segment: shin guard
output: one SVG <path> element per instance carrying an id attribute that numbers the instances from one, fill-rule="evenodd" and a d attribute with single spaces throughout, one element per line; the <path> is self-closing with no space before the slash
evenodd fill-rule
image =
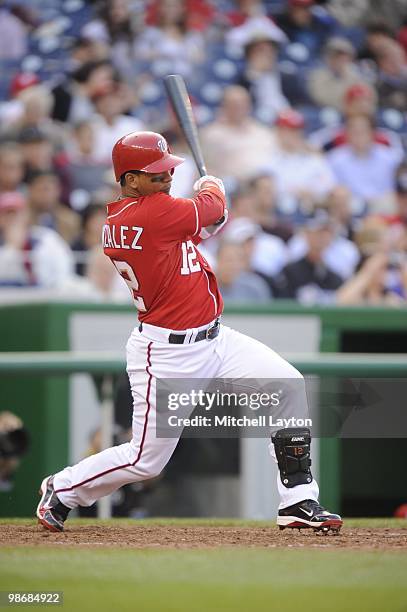
<path id="1" fill-rule="evenodd" d="M 313 479 L 310 468 L 311 464 L 310 453 L 311 436 L 309 428 L 285 428 L 277 431 L 272 439 L 275 449 L 281 480 L 285 487 L 291 488 L 301 484 L 307 484 L 311 483 Z"/>

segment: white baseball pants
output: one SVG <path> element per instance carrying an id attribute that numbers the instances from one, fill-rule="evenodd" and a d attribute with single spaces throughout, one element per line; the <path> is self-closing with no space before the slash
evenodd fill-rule
<path id="1" fill-rule="evenodd" d="M 296 369 L 270 348 L 255 340 L 223 325 L 217 338 L 189 344 L 169 344 L 168 337 L 172 331 L 143 323 L 143 332 L 135 328 L 127 343 L 127 368 L 134 402 L 132 427 L 133 437 L 130 442 L 104 450 L 58 472 L 54 478 L 54 487 L 60 501 L 68 507 L 89 506 L 102 497 L 111 493 L 126 484 L 152 478 L 161 473 L 171 457 L 179 440 L 175 438 L 157 438 L 155 427 L 156 422 L 155 401 L 156 379 L 167 378 L 204 379 L 221 378 L 298 379 L 303 391 L 292 400 L 303 403 L 305 414 L 306 402 L 305 386 L 302 376 Z M 319 490 L 315 478 L 311 483 L 285 488 L 278 474 L 277 483 L 280 499 L 280 509 L 306 499 L 318 500 Z M 193 337 L 202 327 L 185 331 Z M 274 447 L 271 442 L 269 446 L 271 455 L 275 458 Z"/>

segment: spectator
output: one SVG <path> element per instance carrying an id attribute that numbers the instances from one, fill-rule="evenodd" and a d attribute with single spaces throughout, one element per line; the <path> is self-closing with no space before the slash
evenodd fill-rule
<path id="1" fill-rule="evenodd" d="M 61 199 L 64 203 L 68 203 L 70 186 L 66 168 L 66 159 L 63 150 L 59 154 L 55 154 L 54 147 L 51 138 L 41 129 L 35 126 L 30 126 L 22 129 L 18 137 L 24 159 L 25 174 L 24 175 L 24 181 L 27 181 L 28 176 L 34 172 L 46 170 L 52 168 L 58 175 L 61 185 Z"/>
<path id="2" fill-rule="evenodd" d="M 338 37 L 332 37 L 326 45 L 324 55 L 324 64 L 320 67 L 316 68 L 310 72 L 308 84 L 309 93 L 314 103 L 320 106 L 328 106 L 341 111 L 343 104 L 343 99 L 346 91 L 353 85 L 360 82 L 361 78 L 360 72 L 354 62 L 355 50 L 353 46 L 347 39 Z"/>
<path id="3" fill-rule="evenodd" d="M 366 27 L 365 36 L 364 47 L 359 51 L 359 60 L 368 60 L 375 63 L 377 53 L 383 45 L 390 41 L 394 40 L 394 32 L 392 28 L 386 21 L 381 18 L 375 18 L 370 20 Z"/>
<path id="4" fill-rule="evenodd" d="M 396 175 L 396 196 L 397 210 L 396 214 L 399 223 L 404 225 L 407 229 L 407 162 L 403 162 L 397 170 Z"/>
<path id="5" fill-rule="evenodd" d="M 375 85 L 379 94 L 379 106 L 394 108 L 404 113 L 407 107 L 407 70 L 406 55 L 402 46 L 395 41 L 388 40 L 382 44 L 377 52 L 376 57 L 378 71 Z"/>
<path id="6" fill-rule="evenodd" d="M 30 126 L 22 129 L 18 137 L 24 159 L 25 167 L 25 182 L 31 173 L 35 173 L 38 171 L 46 171 L 51 170 L 58 174 L 61 185 L 61 200 L 65 203 L 69 203 L 69 195 L 70 189 L 69 176 L 67 172 L 65 154 L 61 151 L 59 154 L 55 154 L 52 139 L 42 130 L 35 126 Z"/>
<path id="7" fill-rule="evenodd" d="M 357 246 L 343 234 L 343 225 L 335 221 L 335 217 L 330 211 L 325 208 L 316 208 L 313 216 L 310 217 L 305 220 L 305 227 L 326 227 L 332 234 L 330 241 L 326 248 L 322 253 L 322 260 L 326 267 L 338 275 L 344 280 L 350 277 L 354 272 L 359 262 L 360 258 L 359 252 Z M 309 242 L 306 229 L 305 231 L 296 233 L 288 243 L 289 257 L 291 261 L 296 261 L 305 256 L 309 247 Z M 336 203 L 341 200 L 338 197 L 342 188 L 338 187 L 330 194 L 332 199 L 327 199 L 328 206 Z"/>
<path id="8" fill-rule="evenodd" d="M 245 250 L 247 262 L 246 269 L 255 272 L 259 274 L 268 281 L 282 270 L 287 261 L 287 250 L 283 241 L 278 237 L 266 234 L 261 229 L 261 227 L 250 219 L 241 217 L 230 221 L 226 226 L 222 236 L 223 240 L 231 243 L 243 245 Z"/>
<path id="9" fill-rule="evenodd" d="M 157 20 L 155 26 L 147 26 L 135 41 L 135 56 L 142 60 L 150 62 L 161 60 L 168 62 L 171 67 L 171 71 L 186 76 L 193 76 L 194 70 L 205 60 L 205 48 L 203 36 L 197 31 L 188 30 L 186 4 L 185 0 L 161 0 L 157 5 Z"/>
<path id="10" fill-rule="evenodd" d="M 40 82 L 39 76 L 37 74 L 30 72 L 18 72 L 13 78 L 10 84 L 9 94 L 12 98 L 17 96 L 23 91 L 31 87 L 39 84 Z"/>
<path id="11" fill-rule="evenodd" d="M 78 193 L 81 201 L 84 201 L 86 206 L 91 198 L 93 193 L 100 189 L 104 176 L 110 165 L 106 160 L 102 163 L 96 154 L 97 150 L 95 143 L 96 139 L 95 134 L 95 122 L 87 121 L 78 123 L 73 127 L 71 139 L 68 141 L 66 155 L 66 170 L 69 180 L 71 190 L 70 199 L 70 203 L 74 209 L 75 204 L 78 200 Z"/>
<path id="12" fill-rule="evenodd" d="M 394 214 L 384 215 L 377 218 L 383 221 L 390 227 L 398 227 L 396 226 L 407 228 L 407 162 L 403 161 L 397 169 L 395 175 L 395 197 L 396 199 L 395 204 L 396 206 Z"/>
<path id="13" fill-rule="evenodd" d="M 283 220 L 279 212 L 275 181 L 273 177 L 268 174 L 260 174 L 252 179 L 249 184 L 249 189 L 253 199 L 253 215 L 255 220 L 261 227 L 264 232 L 270 234 L 277 236 L 286 242 L 291 238 L 293 231 L 291 226 L 288 222 Z"/>
<path id="14" fill-rule="evenodd" d="M 376 252 L 384 252 L 389 249 L 389 233 L 385 218 L 377 215 L 369 215 L 362 220 L 354 236 L 354 240 L 361 254 L 362 262 Z"/>
<path id="15" fill-rule="evenodd" d="M 32 225 L 51 228 L 56 231 L 66 242 L 71 243 L 79 233 L 79 217 L 76 213 L 60 203 L 60 185 L 57 175 L 51 170 L 38 170 L 30 173 L 27 179 L 28 191 L 28 202 L 30 214 L 30 220 Z"/>
<path id="16" fill-rule="evenodd" d="M 270 173 L 275 178 L 278 197 L 298 203 L 301 207 L 307 209 L 317 199 L 322 200 L 335 184 L 335 180 L 331 170 L 324 157 L 310 148 L 305 140 L 304 131 L 304 117 L 299 113 L 293 110 L 288 110 L 279 114 L 276 122 L 277 150 L 268 163 L 263 165 L 263 171 Z"/>
<path id="17" fill-rule="evenodd" d="M 354 27 L 361 23 L 371 4 L 371 0 L 359 0 L 356 2 L 350 2 L 347 0 L 329 0 L 328 5 L 328 10 L 343 27 L 350 28 Z"/>
<path id="18" fill-rule="evenodd" d="M 75 123 L 86 120 L 91 119 L 94 111 L 93 98 L 101 93 L 111 90 L 113 86 L 113 70 L 109 61 L 103 60 L 88 62 L 79 67 L 66 81 L 56 86 L 52 91 L 54 102 L 52 117 L 58 121 Z"/>
<path id="19" fill-rule="evenodd" d="M 402 26 L 399 32 L 398 33 L 398 38 L 397 36 L 398 41 L 403 48 L 405 53 L 407 54 L 407 19 L 404 19 Z"/>
<path id="20" fill-rule="evenodd" d="M 235 5 L 232 10 L 225 12 L 226 22 L 229 27 L 236 28 L 255 18 L 263 17 L 266 13 L 264 2 L 261 0 L 236 0 L 232 3 Z"/>
<path id="21" fill-rule="evenodd" d="M 354 232 L 356 220 L 364 216 L 366 212 L 366 208 L 363 201 L 352 196 L 348 188 L 338 184 L 328 195 L 325 204 L 329 213 L 337 228 L 338 234 L 345 238 L 352 241 L 354 237 Z"/>
<path id="22" fill-rule="evenodd" d="M 99 16 L 95 19 L 88 22 L 82 30 L 82 34 L 85 40 L 97 40 L 102 41 L 110 46 L 123 41 L 131 43 L 136 32 L 135 25 L 135 15 L 132 13 L 130 3 L 126 0 L 113 0 L 109 1 L 103 0 L 98 4 L 98 10 Z"/>
<path id="23" fill-rule="evenodd" d="M 210 0 L 186 0 L 183 4 L 185 14 L 187 30 L 203 32 L 211 25 L 218 20 L 215 4 Z M 161 18 L 160 8 L 161 0 L 151 0 L 147 5 L 145 13 L 145 23 L 150 26 L 158 26 Z M 173 3 L 169 2 L 169 8 L 173 10 L 173 13 L 179 11 L 179 7 L 178 3 Z"/>
<path id="24" fill-rule="evenodd" d="M 18 141 L 20 145 L 23 156 L 25 167 L 25 173 L 27 177 L 32 171 L 45 170 L 53 166 L 54 151 L 52 143 L 48 136 L 42 130 L 35 126 L 30 126 L 22 129 L 18 136 Z"/>
<path id="25" fill-rule="evenodd" d="M 275 283 L 276 297 L 295 299 L 303 304 L 321 304 L 334 302 L 336 290 L 342 285 L 343 279 L 325 264 L 323 257 L 324 253 L 333 240 L 334 234 L 331 220 L 328 215 L 317 211 L 313 217 L 309 218 L 304 229 L 304 233 L 306 244 L 306 254 L 299 259 L 288 264 L 278 276 L 274 279 Z"/>
<path id="26" fill-rule="evenodd" d="M 373 119 L 375 118 L 377 107 L 377 93 L 371 86 L 366 83 L 357 83 L 349 88 L 345 93 L 343 103 L 343 113 L 345 120 L 350 117 L 364 115 Z M 309 142 L 314 146 L 326 152 L 347 143 L 347 133 L 344 122 L 318 130 L 309 136 Z M 387 129 L 375 127 L 374 134 L 374 141 L 389 147 L 401 154 L 403 149 L 400 137 L 397 133 Z"/>
<path id="27" fill-rule="evenodd" d="M 337 27 L 335 20 L 321 8 L 318 12 L 314 10 L 315 0 L 288 0 L 287 10 L 276 18 L 276 23 L 285 33 L 291 43 L 300 43 L 307 49 L 310 61 L 317 59 L 322 49 L 325 45 L 328 39 L 334 35 Z"/>
<path id="28" fill-rule="evenodd" d="M 119 88 L 114 90 L 102 92 L 94 98 L 95 107 L 97 114 L 94 119 L 94 144 L 95 148 L 93 153 L 95 158 L 102 163 L 106 163 L 110 164 L 112 148 L 119 138 L 133 131 L 139 131 L 143 129 L 143 125 L 139 119 L 123 114 L 123 101 L 120 95 Z"/>
<path id="29" fill-rule="evenodd" d="M 23 113 L 24 107 L 19 97 L 22 92 L 29 88 L 39 84 L 39 78 L 35 73 L 25 72 L 18 72 L 13 78 L 10 84 L 9 91 L 9 99 L 0 102 L 0 124 L 7 126 L 17 121 Z M 2 132 L 8 130 L 1 128 Z"/>
<path id="30" fill-rule="evenodd" d="M 225 303 L 240 302 L 247 302 L 264 303 L 270 301 L 271 294 L 267 282 L 254 273 L 244 269 L 244 250 L 242 246 L 235 243 L 221 242 L 218 251 L 216 270 L 220 290 Z"/>
<path id="31" fill-rule="evenodd" d="M 132 299 L 127 286 L 123 280 L 117 273 L 111 261 L 106 257 L 100 244 L 90 249 L 86 272 L 86 278 L 88 285 L 89 296 L 96 301 L 101 301 L 127 303 Z"/>
<path id="32" fill-rule="evenodd" d="M 116 181 L 113 170 L 111 167 L 103 174 L 103 179 L 99 189 L 94 193 L 92 199 L 98 204 L 104 206 L 108 203 L 118 199 L 121 194 L 119 185 Z"/>
<path id="33" fill-rule="evenodd" d="M 91 21 L 84 26 L 81 33 L 84 38 L 100 45 L 107 46 L 110 51 L 113 65 L 123 74 L 131 74 L 133 70 L 132 65 L 137 58 L 133 53 L 133 43 L 139 29 L 142 14 L 135 10 L 128 0 L 103 0 L 99 5 L 99 17 Z"/>
<path id="34" fill-rule="evenodd" d="M 365 7 L 365 15 L 362 23 L 368 27 L 375 24 L 378 26 L 381 24 L 386 27 L 391 34 L 396 29 L 397 29 L 405 16 L 406 7 L 405 0 L 394 0 L 390 3 L 386 0 L 368 0 L 367 4 Z"/>
<path id="35" fill-rule="evenodd" d="M 276 26 L 275 22 L 264 14 L 264 5 L 261 9 L 261 13 L 257 13 L 257 6 L 256 6 L 253 14 L 247 14 L 243 23 L 236 27 L 231 28 L 226 34 L 225 41 L 228 52 L 237 57 L 242 56 L 247 46 L 258 41 L 271 41 L 277 45 L 286 43 L 288 39 L 282 30 Z"/>
<path id="36" fill-rule="evenodd" d="M 344 117 L 349 117 L 357 115 L 366 115 L 371 117 L 375 116 L 377 109 L 377 94 L 375 90 L 372 86 L 365 82 L 361 81 L 350 86 L 344 93 L 344 96 L 342 102 L 342 109 Z"/>
<path id="37" fill-rule="evenodd" d="M 245 180 L 256 174 L 268 158 L 272 156 L 274 149 L 274 140 L 270 130 L 251 117 L 251 105 L 249 93 L 241 86 L 230 86 L 225 89 L 224 95 L 217 119 L 202 129 L 202 143 L 209 171 L 225 179 L 231 178 Z"/>
<path id="38" fill-rule="evenodd" d="M 74 72 L 81 66 L 89 62 L 97 62 L 101 60 L 108 60 L 110 53 L 110 47 L 104 40 L 100 40 L 91 36 L 88 37 L 81 35 L 73 41 L 67 62 L 67 68 L 68 72 Z"/>
<path id="39" fill-rule="evenodd" d="M 338 182 L 348 187 L 352 194 L 365 200 L 371 208 L 388 212 L 392 205 L 393 191 L 393 180 L 394 172 L 401 159 L 400 153 L 395 151 L 384 145 L 379 144 L 374 142 L 374 124 L 367 116 L 355 116 L 348 119 L 346 123 L 346 137 L 348 144 L 342 146 L 329 153 L 328 158 L 329 162 Z"/>
<path id="40" fill-rule="evenodd" d="M 277 62 L 279 45 L 284 37 L 283 33 L 269 20 L 265 19 L 266 23 L 270 24 L 268 29 L 257 31 L 251 34 L 244 46 L 245 64 L 237 83 L 243 86 L 250 92 L 255 116 L 265 122 L 272 122 L 280 111 L 288 107 L 289 103 L 282 90 L 281 80 Z"/>
<path id="41" fill-rule="evenodd" d="M 407 259 L 405 253 L 393 253 L 398 257 L 392 257 L 392 254 L 388 254 L 383 252 L 377 252 L 366 259 L 362 266 L 355 276 L 346 283 L 338 290 L 337 297 L 337 304 L 342 305 L 398 305 L 405 304 L 407 297 Z M 389 275 L 393 276 L 393 282 L 389 284 Z"/>
<path id="42" fill-rule="evenodd" d="M 82 215 L 81 230 L 80 234 L 73 241 L 71 245 L 72 250 L 77 254 L 76 261 L 76 273 L 81 276 L 85 275 L 86 267 L 86 254 L 96 246 L 100 246 L 102 232 L 103 226 L 106 220 L 106 208 L 96 204 L 90 204 L 85 210 Z"/>
<path id="43" fill-rule="evenodd" d="M 13 14 L 7 8 L 0 6 L 0 38 L 1 42 L 0 49 L 0 60 L 20 60 L 27 54 L 28 46 L 28 31 L 26 26 L 23 21 Z"/>
<path id="44" fill-rule="evenodd" d="M 235 190 L 230 195 L 231 208 L 230 212 L 229 223 L 233 220 L 242 217 L 249 218 L 253 221 L 256 221 L 255 201 L 254 195 L 254 191 L 250 188 L 249 183 L 240 182 Z"/>
<path id="45" fill-rule="evenodd" d="M 21 186 L 24 176 L 24 160 L 21 149 L 16 143 L 0 144 L 0 194 L 3 192 L 13 192 L 18 190 Z"/>
<path id="46" fill-rule="evenodd" d="M 21 112 L 15 120 L 11 122 L 2 130 L 4 139 L 18 140 L 21 134 L 27 130 L 35 129 L 49 138 L 55 147 L 62 147 L 65 135 L 65 131 L 50 118 L 53 101 L 52 96 L 47 88 L 42 85 L 34 85 L 26 88 L 18 94 L 18 100 L 21 105 Z"/>
<path id="47" fill-rule="evenodd" d="M 58 234 L 52 229 L 30 225 L 28 212 L 24 196 L 17 192 L 0 194 L 0 286 L 36 286 L 46 288 L 55 288 L 64 284 L 72 273 L 73 267 L 72 255 L 68 246 Z"/>

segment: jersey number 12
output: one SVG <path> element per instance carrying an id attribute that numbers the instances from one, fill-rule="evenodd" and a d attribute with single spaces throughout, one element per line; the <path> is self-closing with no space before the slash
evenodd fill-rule
<path id="1" fill-rule="evenodd" d="M 182 253 L 182 260 L 181 275 L 187 275 L 201 270 L 201 267 L 199 261 L 197 261 L 197 254 L 194 245 L 191 240 L 181 243 Z"/>

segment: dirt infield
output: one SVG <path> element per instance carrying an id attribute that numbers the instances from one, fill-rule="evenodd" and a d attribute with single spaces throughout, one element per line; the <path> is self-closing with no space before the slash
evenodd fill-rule
<path id="1" fill-rule="evenodd" d="M 267 527 L 201 526 L 141 526 L 69 525 L 63 533 L 51 533 L 46 531 L 39 525 L 27 522 L 27 524 L 0 524 L 0 546 L 52 546 L 96 548 L 111 547 L 143 549 L 147 548 L 162 549 L 188 549 L 225 547 L 300 548 L 395 550 L 407 549 L 407 529 L 383 528 L 343 528 L 339 535 L 315 533 L 311 530 L 288 530 L 280 531 L 274 526 Z"/>

